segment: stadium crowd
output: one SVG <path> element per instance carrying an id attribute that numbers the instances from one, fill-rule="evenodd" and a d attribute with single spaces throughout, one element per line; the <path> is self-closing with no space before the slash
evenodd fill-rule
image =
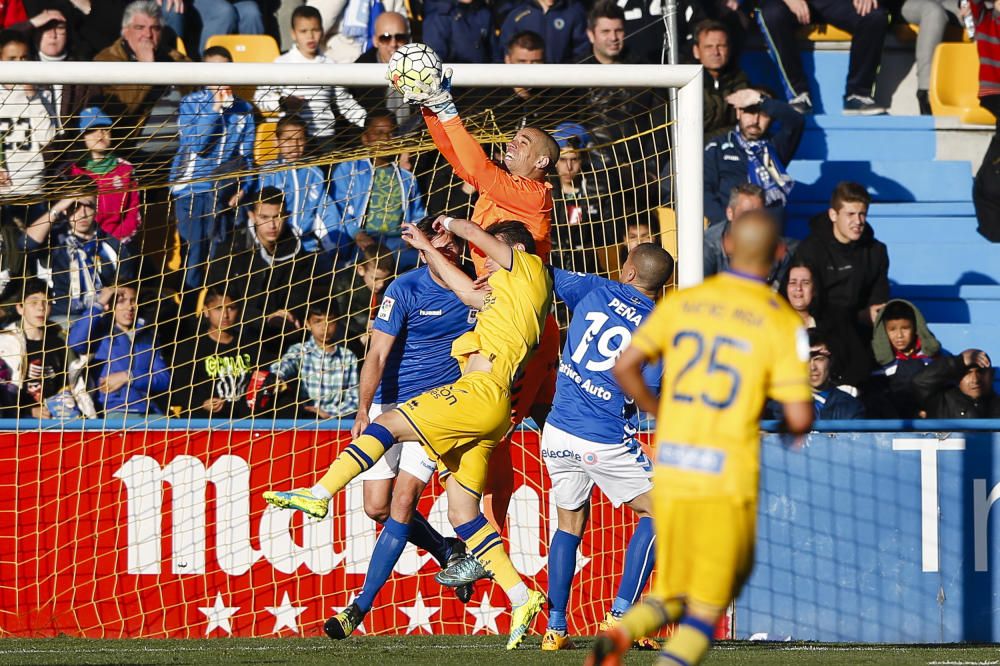
<path id="1" fill-rule="evenodd" d="M 0 105 L 4 152 L 0 183 L 0 280 L 6 320 L 0 339 L 3 379 L 2 414 L 24 418 L 87 416 L 116 412 L 226 418 L 268 415 L 349 419 L 359 410 L 358 374 L 387 284 L 418 263 L 417 252 L 402 239 L 402 226 L 442 212 L 468 218 L 477 196 L 468 179 L 432 151 L 409 155 L 396 140 L 424 129 L 420 113 L 394 90 L 314 86 L 259 87 L 255 92 L 220 84 L 197 89 L 109 84 L 102 86 L 5 84 Z M 660 63 L 663 38 L 658 2 L 429 0 L 421 7 L 395 2 L 168 0 L 12 0 L 1 5 L 0 61 L 232 62 L 230 50 L 207 44 L 212 34 L 272 34 L 288 47 L 276 61 L 296 64 L 386 63 L 401 45 L 420 38 L 448 63 Z M 1000 417 L 989 356 L 978 349 L 946 357 L 916 305 L 889 297 L 889 250 L 865 223 L 870 199 L 863 183 L 840 183 L 802 241 L 786 238 L 769 280 L 810 327 L 811 379 L 818 418 Z M 755 16 L 783 76 L 783 94 L 754 85 L 736 62 L 753 26 L 745 5 L 729 2 L 682 2 L 688 59 L 704 64 L 706 274 L 726 270 L 729 224 L 747 209 L 767 208 L 779 225 L 794 182 L 787 172 L 812 107 L 794 39 L 796 26 L 824 19 L 853 33 L 844 114 L 884 114 L 871 95 L 889 15 L 921 23 L 917 53 L 920 108 L 925 113 L 929 56 L 955 6 L 934 0 L 906 0 L 897 8 L 866 0 L 761 0 Z M 656 206 L 673 201 L 664 130 L 666 94 L 657 90 L 574 89 L 562 92 L 515 88 L 458 95 L 459 107 L 490 111 L 503 134 L 559 117 L 552 134 L 561 152 L 546 177 L 554 201 L 551 263 L 557 267 L 618 277 L 629 251 L 659 235 Z M 165 277 L 162 258 L 168 220 L 177 233 L 178 281 Z M 262 161 L 255 153 L 259 129 L 266 121 L 274 124 L 274 153 Z M 557 317 L 565 329 L 569 315 L 560 304 Z M 350 158 L 323 164 L 331 152 Z"/>

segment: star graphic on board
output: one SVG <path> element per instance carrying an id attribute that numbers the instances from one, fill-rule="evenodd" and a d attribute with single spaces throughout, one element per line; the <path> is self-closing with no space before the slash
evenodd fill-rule
<path id="1" fill-rule="evenodd" d="M 409 619 L 406 633 L 409 634 L 419 628 L 430 634 L 433 633 L 429 619 L 440 611 L 440 607 L 430 607 L 425 605 L 421 593 L 417 592 L 416 598 L 413 606 L 398 608 L 401 612 L 407 615 Z"/>
<path id="2" fill-rule="evenodd" d="M 213 606 L 209 607 L 199 607 L 198 610 L 208 618 L 208 625 L 205 632 L 206 637 L 215 629 L 220 628 L 228 634 L 232 635 L 231 617 L 239 610 L 239 607 L 229 607 L 225 606 L 220 593 L 217 593 Z"/>
<path id="3" fill-rule="evenodd" d="M 475 620 L 475 624 L 471 633 L 474 634 L 484 629 L 487 633 L 499 634 L 497 623 L 497 617 L 505 611 L 504 607 L 492 607 L 488 593 L 484 592 L 481 603 L 478 607 L 474 608 L 470 606 L 466 606 L 466 612 L 474 616 Z"/>
<path id="4" fill-rule="evenodd" d="M 272 633 L 277 633 L 283 628 L 287 628 L 296 633 L 299 633 L 296 620 L 308 607 L 296 607 L 291 605 L 289 596 L 286 591 L 283 595 L 280 606 L 274 607 L 265 607 L 266 610 L 275 616 L 275 624 Z"/>

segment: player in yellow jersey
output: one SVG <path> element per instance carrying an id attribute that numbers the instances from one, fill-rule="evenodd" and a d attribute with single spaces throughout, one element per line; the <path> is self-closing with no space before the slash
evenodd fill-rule
<path id="1" fill-rule="evenodd" d="M 641 409 L 657 413 L 653 499 L 659 568 L 650 596 L 625 614 L 617 628 L 599 637 L 587 664 L 618 664 L 635 637 L 649 635 L 670 621 L 680 623 L 663 648 L 660 663 L 681 666 L 698 664 L 709 650 L 716 622 L 743 585 L 752 568 L 759 469 L 759 417 L 768 396 L 783 404 L 786 430 L 797 435 L 808 431 L 814 412 L 806 362 L 809 349 L 801 318 L 765 284 L 780 237 L 776 223 L 764 211 L 751 211 L 735 220 L 725 241 L 732 269 L 665 298 L 632 337 L 632 343 L 616 364 L 615 376 Z M 663 357 L 665 368 L 659 405 L 641 375 L 643 364 Z"/>
<path id="2" fill-rule="evenodd" d="M 522 641 L 545 601 L 545 595 L 526 586 L 505 552 L 501 537 L 482 514 L 480 507 L 490 453 L 510 428 L 510 390 L 513 379 L 537 344 L 552 303 L 552 276 L 535 251 L 534 239 L 524 223 L 513 221 L 497 223 L 485 230 L 470 221 L 440 216 L 435 222 L 435 231 L 447 230 L 475 245 L 486 255 L 488 268 L 495 269 L 488 281 L 489 289 L 477 289 L 475 282 L 437 250 L 415 224 L 403 224 L 403 238 L 423 253 L 430 267 L 463 302 L 479 311 L 475 328 L 456 339 L 451 348 L 464 373 L 456 382 L 427 392 L 377 417 L 337 458 L 316 486 L 309 489 L 264 492 L 265 501 L 275 506 L 300 510 L 316 518 L 326 517 L 331 496 L 380 458 L 387 449 L 401 441 L 419 441 L 445 477 L 449 519 L 473 556 L 454 571 L 450 568 L 437 576 L 440 583 L 457 586 L 467 582 L 447 578 L 450 574 L 478 579 L 483 569 L 502 586 L 512 605 L 511 631 L 506 649 L 514 649 Z"/>

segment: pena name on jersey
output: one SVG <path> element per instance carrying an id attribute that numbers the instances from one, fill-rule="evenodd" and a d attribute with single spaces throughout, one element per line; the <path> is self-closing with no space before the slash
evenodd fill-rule
<path id="1" fill-rule="evenodd" d="M 553 269 L 555 292 L 573 312 L 559 365 L 553 409 L 546 420 L 560 429 L 593 442 L 617 444 L 630 440 L 638 430 L 638 413 L 633 401 L 622 392 L 611 372 L 620 353 L 630 345 L 633 333 L 654 308 L 654 301 L 633 287 L 592 275 Z M 656 387 L 660 385 L 661 365 L 653 364 L 643 369 L 648 385 Z"/>

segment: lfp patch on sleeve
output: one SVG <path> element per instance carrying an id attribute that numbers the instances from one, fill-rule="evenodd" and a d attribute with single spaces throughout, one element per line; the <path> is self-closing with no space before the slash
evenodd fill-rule
<path id="1" fill-rule="evenodd" d="M 378 311 L 377 318 L 382 320 L 389 321 L 395 303 L 395 299 L 391 297 L 385 297 L 382 302 Z"/>

